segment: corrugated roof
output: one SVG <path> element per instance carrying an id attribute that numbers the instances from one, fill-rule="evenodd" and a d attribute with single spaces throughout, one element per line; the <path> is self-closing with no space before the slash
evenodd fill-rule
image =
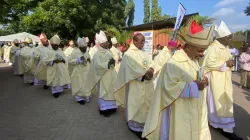
<path id="1" fill-rule="evenodd" d="M 172 17 L 174 18 L 171 18 L 164 20 L 157 21 L 144 24 L 137 25 L 130 27 L 126 27 L 122 29 L 126 30 L 140 31 L 147 30 L 157 30 L 165 28 L 172 28 L 176 25 L 175 24 L 176 17 Z M 199 13 L 194 13 L 186 15 L 185 15 L 183 20 L 185 21 L 188 18 L 195 15 L 199 15 Z"/>

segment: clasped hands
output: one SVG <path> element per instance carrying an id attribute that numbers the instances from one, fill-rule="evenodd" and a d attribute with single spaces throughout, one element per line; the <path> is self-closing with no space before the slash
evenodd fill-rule
<path id="1" fill-rule="evenodd" d="M 143 77 L 144 80 L 151 80 L 153 78 L 154 70 L 153 68 L 149 68 L 146 73 Z"/>
<path id="2" fill-rule="evenodd" d="M 90 63 L 91 62 L 90 58 L 88 58 L 86 59 L 83 55 L 81 58 L 80 56 L 81 62 L 82 60 L 84 64 L 86 61 Z"/>
<path id="3" fill-rule="evenodd" d="M 52 62 L 54 63 L 65 63 L 65 60 L 64 59 L 60 60 L 57 59 Z"/>
<path id="4" fill-rule="evenodd" d="M 208 84 L 208 80 L 206 76 L 205 77 L 204 75 L 203 80 L 200 81 L 198 80 L 193 81 L 197 84 L 199 90 L 203 90 Z"/>
<path id="5" fill-rule="evenodd" d="M 231 67 L 235 66 L 235 61 L 233 60 L 230 60 L 226 61 L 226 63 L 227 67 Z"/>
<path id="6" fill-rule="evenodd" d="M 115 66 L 115 61 L 112 57 L 112 60 L 111 58 L 108 64 L 108 68 L 111 68 L 112 65 Z"/>

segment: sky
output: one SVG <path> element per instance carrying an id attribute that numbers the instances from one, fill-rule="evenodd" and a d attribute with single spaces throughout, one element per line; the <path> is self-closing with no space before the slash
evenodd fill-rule
<path id="1" fill-rule="evenodd" d="M 242 30 L 250 29 L 250 16 L 246 16 L 244 12 L 244 11 L 249 4 L 250 0 L 158 0 L 158 5 L 161 6 L 162 10 L 162 15 L 167 14 L 171 16 L 171 17 L 175 17 L 176 16 L 179 3 L 182 3 L 187 11 L 186 14 L 196 13 L 197 12 L 202 16 L 207 16 L 212 17 L 217 19 L 217 26 L 220 20 L 222 20 L 228 25 L 229 29 L 233 32 L 237 31 Z M 143 24 L 144 12 L 144 7 L 143 0 L 134 0 L 135 4 L 135 14 L 134 25 Z"/>

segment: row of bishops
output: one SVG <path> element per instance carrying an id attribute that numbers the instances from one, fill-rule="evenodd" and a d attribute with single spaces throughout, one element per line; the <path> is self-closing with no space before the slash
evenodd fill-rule
<path id="1" fill-rule="evenodd" d="M 153 61 L 149 54 L 144 51 L 145 37 L 140 33 L 134 33 L 132 37 L 132 41 L 129 48 L 124 55 L 117 49 L 117 41 L 115 37 L 111 38 L 107 37 L 105 32 L 101 31 L 95 35 L 95 46 L 88 50 L 86 39 L 78 39 L 76 45 L 71 43 L 71 47 L 63 51 L 59 49 L 60 39 L 56 34 L 49 41 L 44 33 L 39 36 L 41 43 L 38 47 L 32 47 L 32 41 L 28 36 L 25 40 L 26 46 L 20 49 L 17 40 L 11 50 L 11 59 L 14 59 L 13 63 L 15 74 L 24 74 L 24 82 L 37 85 L 42 85 L 46 89 L 50 86 L 53 97 L 58 98 L 64 90 L 71 88 L 75 101 L 82 105 L 91 101 L 92 93 L 97 93 L 99 110 L 100 114 L 107 118 L 117 111 L 118 106 L 125 108 L 125 114 L 128 128 L 137 136 L 141 139 L 156 140 L 210 140 L 211 136 L 209 126 L 210 125 L 218 130 L 224 136 L 231 140 L 243 140 L 232 131 L 235 125 L 233 114 L 233 92 L 231 78 L 231 69 L 235 64 L 228 48 L 232 35 L 226 24 L 222 21 L 220 26 L 211 26 L 205 29 L 193 21 L 189 28 L 187 33 L 184 38 L 185 42 L 184 48 L 176 51 L 177 43 L 171 40 L 168 45 L 157 55 Z M 216 40 L 212 40 L 214 31 L 216 35 Z"/>

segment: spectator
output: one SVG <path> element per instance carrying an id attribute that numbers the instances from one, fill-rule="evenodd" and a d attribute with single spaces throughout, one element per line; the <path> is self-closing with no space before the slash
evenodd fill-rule
<path id="1" fill-rule="evenodd" d="M 247 88 L 250 88 L 250 47 L 249 45 L 245 48 L 247 48 L 246 51 L 247 52 L 244 52 L 241 54 L 239 59 L 241 63 L 241 80 L 240 85 L 239 87 L 241 88 L 245 86 L 245 84 Z"/>
<path id="2" fill-rule="evenodd" d="M 248 43 L 244 41 L 243 40 L 241 48 L 241 52 L 246 52 L 246 46 L 248 46 Z"/>
<path id="3" fill-rule="evenodd" d="M 153 53 L 153 58 L 158 55 L 163 48 L 163 46 L 162 46 L 159 44 L 158 44 L 155 49 Z"/>
<path id="4" fill-rule="evenodd" d="M 238 65 L 239 53 L 238 49 L 234 47 L 233 47 L 231 44 L 229 49 L 234 61 L 235 61 L 235 66 L 232 67 L 232 71 L 235 72 L 239 71 L 238 70 Z"/>

